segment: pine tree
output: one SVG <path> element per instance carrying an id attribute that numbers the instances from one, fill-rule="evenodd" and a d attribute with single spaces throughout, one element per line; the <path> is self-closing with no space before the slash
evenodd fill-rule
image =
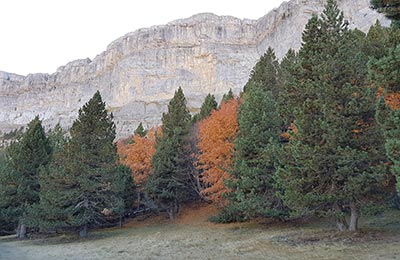
<path id="1" fill-rule="evenodd" d="M 1 213 L 6 215 L 13 221 L 18 221 L 17 237 L 23 239 L 26 235 L 26 220 L 29 207 L 39 201 L 39 192 L 40 188 L 38 174 L 41 168 L 46 166 L 50 160 L 51 152 L 51 148 L 39 118 L 36 117 L 29 123 L 26 131 L 19 140 L 6 149 L 6 162 L 8 169 L 2 172 L 3 176 L 0 177 L 3 181 L 0 186 L 0 191 L 2 204 L 0 209 Z"/>
<path id="2" fill-rule="evenodd" d="M 236 211 L 235 218 L 247 219 L 259 216 L 266 217 L 283 217 L 285 214 L 285 208 L 279 198 L 275 195 L 278 191 L 275 186 L 275 165 L 276 157 L 280 144 L 279 134 L 280 134 L 281 121 L 276 109 L 275 101 L 271 92 L 267 92 L 261 88 L 255 88 L 255 86 L 247 85 L 254 89 L 244 94 L 244 101 L 240 108 L 238 117 L 239 125 L 239 133 L 235 143 L 234 167 L 232 173 L 233 177 L 233 181 L 228 185 L 232 190 L 228 197 L 230 202 L 228 209 Z"/>
<path id="3" fill-rule="evenodd" d="M 400 69 L 399 70 L 400 62 L 400 44 L 396 48 L 388 48 L 388 54 L 378 59 L 371 59 L 369 63 L 369 75 L 372 81 L 383 89 L 382 97 L 378 106 L 376 117 L 384 132 L 386 153 L 393 164 L 392 171 L 398 178 L 400 175 L 400 115 Z"/>
<path id="4" fill-rule="evenodd" d="M 59 124 L 58 124 L 53 128 L 55 129 L 50 130 L 48 134 L 48 138 L 52 149 L 52 153 L 55 153 L 63 149 L 64 145 L 66 144 L 68 140 L 65 135 L 65 131 L 63 130 Z"/>
<path id="5" fill-rule="evenodd" d="M 198 122 L 206 118 L 210 115 L 213 110 L 217 109 L 218 105 L 218 103 L 217 103 L 214 95 L 208 94 L 205 99 L 200 109 L 200 112 L 193 117 L 193 122 Z"/>
<path id="6" fill-rule="evenodd" d="M 141 122 L 140 123 L 134 132 L 134 135 L 140 135 L 138 136 L 142 137 L 146 136 L 147 132 L 147 130 L 146 132 Z"/>
<path id="7" fill-rule="evenodd" d="M 289 127 L 293 120 L 294 109 L 296 105 L 301 103 L 303 99 L 298 90 L 298 85 L 296 80 L 302 76 L 301 72 L 302 73 L 300 61 L 298 55 L 294 50 L 290 49 L 282 59 L 279 67 L 278 74 L 278 82 L 280 90 L 277 101 L 277 109 L 279 113 L 281 118 L 284 122 L 282 131 L 287 131 L 288 126 Z"/>
<path id="8" fill-rule="evenodd" d="M 369 68 L 371 72 L 370 75 L 371 79 L 382 87 L 389 93 L 400 92 L 400 44 L 394 48 L 390 48 L 388 54 L 378 60 L 374 59 L 370 61 L 370 65 Z"/>
<path id="9" fill-rule="evenodd" d="M 257 86 L 259 85 L 266 88 L 268 85 L 268 91 L 270 91 L 274 97 L 278 97 L 279 88 L 277 74 L 279 66 L 279 63 L 272 48 L 269 47 L 263 56 L 262 55 L 250 74 L 250 78 L 244 87 L 244 92 L 246 92 L 249 87 L 253 86 Z"/>
<path id="10" fill-rule="evenodd" d="M 70 131 L 71 138 L 61 151 L 55 154 L 52 162 L 48 169 L 41 174 L 41 181 L 40 204 L 33 207 L 32 212 L 36 212 L 39 221 L 31 221 L 32 225 L 46 229 L 71 228 L 78 228 L 81 237 L 86 236 L 88 228 L 98 226 L 105 222 L 108 215 L 121 215 L 126 203 L 122 195 L 127 186 L 128 179 L 125 169 L 118 168 L 116 147 L 114 143 L 115 135 L 115 126 L 112 120 L 112 115 L 108 114 L 98 90 L 91 99 L 80 109 L 78 119 L 74 122 Z"/>
<path id="11" fill-rule="evenodd" d="M 0 158 L 0 235 L 7 234 L 15 230 L 18 224 L 18 218 L 20 214 L 20 204 L 18 195 L 18 191 L 16 187 L 18 183 L 22 183 L 21 176 L 17 174 L 10 168 L 4 155 L 1 155 Z"/>
<path id="12" fill-rule="evenodd" d="M 234 96 L 232 90 L 233 89 L 229 89 L 228 93 L 224 94 L 221 101 L 221 104 L 230 100 L 234 98 Z"/>
<path id="13" fill-rule="evenodd" d="M 243 104 L 240 106 L 238 115 L 239 129 L 235 144 L 234 166 L 232 172 L 233 179 L 228 182 L 228 186 L 233 191 L 228 194 L 229 204 L 224 210 L 220 216 L 223 221 L 234 221 L 247 219 L 259 216 L 268 217 L 282 217 L 285 213 L 285 208 L 282 204 L 282 201 L 275 195 L 277 191 L 274 180 L 276 171 L 275 166 L 276 156 L 280 143 L 280 134 L 282 123 L 279 115 L 276 109 L 276 99 L 279 92 L 278 77 L 278 72 L 279 64 L 272 49 L 270 47 L 256 65 L 252 72 L 251 77 L 245 87 L 243 98 Z"/>
<path id="14" fill-rule="evenodd" d="M 162 136 L 157 141 L 156 148 L 156 152 L 152 158 L 153 172 L 148 181 L 145 189 L 161 204 L 161 206 L 166 208 L 171 220 L 173 220 L 175 212 L 179 210 L 180 202 L 186 198 L 187 188 L 188 168 L 190 168 L 190 154 L 188 154 L 188 148 L 189 140 L 188 136 L 191 117 L 186 105 L 186 100 L 183 92 L 180 87 L 175 93 L 173 98 L 169 103 L 168 108 L 168 112 L 163 114 L 162 119 Z"/>
<path id="15" fill-rule="evenodd" d="M 329 0 L 321 17 L 311 19 L 303 36 L 303 44 L 299 56 L 301 66 L 300 73 L 296 75 L 295 85 L 285 87 L 282 96 L 299 95 L 297 102 L 292 102 L 294 123 L 297 128 L 297 132 L 284 150 L 279 171 L 279 183 L 284 189 L 283 200 L 298 214 L 311 214 L 335 215 L 339 229 L 356 230 L 361 207 L 367 203 L 383 200 L 391 188 L 384 185 L 391 179 L 384 164 L 386 160 L 381 142 L 381 133 L 374 118 L 376 89 L 368 86 L 366 79 L 366 65 L 368 58 L 362 51 L 365 37 L 360 31 L 349 31 L 341 13 L 335 1 Z M 351 214 L 349 227 L 344 217 L 344 210 L 350 210 Z M 290 80 L 287 84 L 293 84 Z M 291 93 L 286 92 L 290 89 Z"/>
<path id="16" fill-rule="evenodd" d="M 370 28 L 368 32 L 366 37 L 366 41 L 364 42 L 363 51 L 364 53 L 370 57 L 375 59 L 379 59 L 386 55 L 390 40 L 390 29 L 383 27 L 380 23 L 378 19 L 377 22 L 372 26 Z"/>

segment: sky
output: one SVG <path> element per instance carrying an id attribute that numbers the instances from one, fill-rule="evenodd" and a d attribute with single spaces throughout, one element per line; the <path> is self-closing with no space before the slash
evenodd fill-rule
<path id="1" fill-rule="evenodd" d="M 0 25 L 0 71 L 4 71 L 24 75 L 31 73 L 54 73 L 58 67 L 76 59 L 92 58 L 106 50 L 108 44 L 127 33 L 142 28 L 165 24 L 174 20 L 189 17 L 197 13 L 210 12 L 219 15 L 231 15 L 239 18 L 258 19 L 281 4 L 284 0 L 248 0 L 244 1 L 222 0 L 203 0 L 199 1 L 175 0 L 63 0 L 2 0 L 1 4 Z"/>

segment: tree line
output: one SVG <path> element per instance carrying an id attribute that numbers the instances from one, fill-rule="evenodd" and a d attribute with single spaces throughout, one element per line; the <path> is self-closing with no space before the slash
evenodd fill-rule
<path id="1" fill-rule="evenodd" d="M 135 207 L 152 204 L 153 210 L 165 210 L 172 221 L 184 202 L 204 200 L 219 206 L 222 211 L 212 219 L 219 222 L 245 221 L 259 216 L 287 220 L 293 217 L 313 215 L 334 219 L 339 230 L 357 230 L 360 216 L 396 197 L 396 177 L 400 173 L 399 104 L 400 33 L 396 6 L 385 1 L 372 1 L 372 6 L 394 20 L 390 28 L 383 27 L 377 22 L 366 34 L 356 29 L 350 29 L 335 0 L 328 0 L 322 15 L 312 15 L 304 30 L 300 51 L 290 50 L 280 62 L 270 47 L 252 70 L 249 80 L 237 98 L 230 90 L 218 104 L 211 93 L 206 97 L 199 113 L 193 116 L 189 112 L 183 90 L 179 88 L 169 103 L 167 112 L 162 115 L 162 126 L 146 131 L 141 123 L 131 138 L 115 142 L 115 129 L 112 114 L 108 114 L 99 92 L 79 110 L 79 115 L 70 130 L 67 138 L 59 126 L 46 134 L 38 117 L 33 120 L 19 139 L 9 146 L 0 164 L 0 225 L 3 230 L 17 229 L 17 237 L 24 238 L 27 231 L 54 232 L 73 229 L 85 237 L 89 228 L 98 227 L 117 220 L 121 223 L 125 213 Z"/>
<path id="2" fill-rule="evenodd" d="M 22 136 L 8 147 L 0 171 L 0 213 L 1 227 L 7 231 L 16 228 L 17 238 L 26 238 L 27 228 L 32 231 L 37 230 L 41 232 L 55 232 L 59 230 L 77 230 L 82 237 L 86 236 L 89 228 L 100 226 L 114 218 L 120 218 L 132 203 L 134 194 L 134 185 L 130 169 L 119 163 L 115 141 L 115 126 L 112 120 L 112 115 L 108 114 L 99 92 L 96 92 L 91 100 L 80 109 L 78 118 L 73 124 L 70 130 L 70 136 L 66 137 L 59 126 L 46 135 L 38 116 L 29 123 L 26 130 Z"/>

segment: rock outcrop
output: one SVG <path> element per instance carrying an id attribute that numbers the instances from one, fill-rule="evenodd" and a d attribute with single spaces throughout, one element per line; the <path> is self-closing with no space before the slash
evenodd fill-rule
<path id="1" fill-rule="evenodd" d="M 231 88 L 238 93 L 246 82 L 252 67 L 269 46 L 274 48 L 279 59 L 290 48 L 298 49 L 301 44 L 301 35 L 305 25 L 313 13 L 321 13 L 325 0 L 292 0 L 283 4 L 258 20 L 242 20 L 228 16 L 218 16 L 208 13 L 195 15 L 189 18 L 174 21 L 162 26 L 156 26 L 129 33 L 111 43 L 105 51 L 92 60 L 86 59 L 73 61 L 61 67 L 54 74 L 30 74 L 26 77 L 0 71 L 0 130 L 4 133 L 25 125 L 37 114 L 43 120 L 45 127 L 49 128 L 59 123 L 66 128 L 70 127 L 77 114 L 80 107 L 89 100 L 96 90 L 100 91 L 107 104 L 109 111 L 114 113 L 118 136 L 125 136 L 133 132 L 139 121 L 149 127 L 160 123 L 161 116 L 177 88 L 182 87 L 188 100 L 188 105 L 193 112 L 197 111 L 206 95 L 211 92 L 219 98 Z M 378 19 L 385 25 L 389 24 L 389 20 L 369 9 L 369 0 L 338 0 L 339 4 L 351 26 L 366 31 Z"/>

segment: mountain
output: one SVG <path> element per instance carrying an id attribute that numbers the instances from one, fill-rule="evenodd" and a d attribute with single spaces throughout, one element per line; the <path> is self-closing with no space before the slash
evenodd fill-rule
<path id="1" fill-rule="evenodd" d="M 164 25 L 141 29 L 121 37 L 110 44 L 107 49 L 92 60 L 88 59 L 76 60 L 58 68 L 54 74 L 31 74 L 24 76 L 0 71 L 0 132 L 5 133 L 25 125 L 38 114 L 46 127 L 50 128 L 59 122 L 64 128 L 70 127 L 78 114 L 78 109 L 89 100 L 96 90 L 100 90 L 109 110 L 114 113 L 118 137 L 130 135 L 140 122 L 149 127 L 160 123 L 162 112 L 166 111 L 167 104 L 178 87 L 182 87 L 188 100 L 188 104 L 192 112 L 197 111 L 206 95 L 210 93 L 220 97 L 231 88 L 237 94 L 247 81 L 252 67 L 269 46 L 274 48 L 278 57 L 282 58 L 289 48 L 298 49 L 301 44 L 301 35 L 304 27 L 311 15 L 320 13 L 326 1 L 320 0 L 292 0 L 283 4 L 257 20 L 239 19 L 228 16 L 218 16 L 210 13 L 198 14 L 186 19 L 177 20 Z M 366 31 L 378 18 L 384 26 L 389 24 L 389 20 L 369 9 L 369 0 L 338 0 L 339 4 L 351 26 Z"/>

